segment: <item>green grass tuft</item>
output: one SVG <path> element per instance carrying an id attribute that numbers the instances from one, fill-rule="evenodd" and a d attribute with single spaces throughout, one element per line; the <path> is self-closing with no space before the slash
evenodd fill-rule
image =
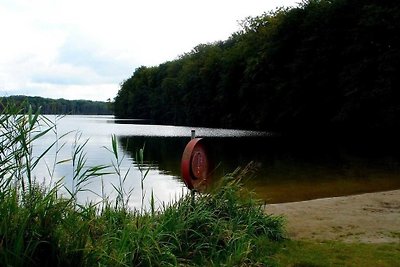
<path id="1" fill-rule="evenodd" d="M 190 194 L 154 213 L 131 211 L 121 208 L 116 208 L 111 204 L 101 208 L 97 205 L 76 206 L 73 199 L 65 199 L 57 197 L 54 191 L 47 191 L 40 187 L 36 187 L 19 198 L 16 190 L 10 192 L 0 204 L 1 217 L 0 222 L 0 265 L 23 266 L 108 266 L 175 266 L 180 264 L 189 265 L 225 265 L 232 266 L 254 264 L 258 261 L 255 252 L 261 238 L 270 242 L 283 240 L 282 219 L 265 215 L 260 207 L 241 195 L 242 189 L 239 185 L 228 183 L 213 193 L 196 196 L 194 202 Z"/>

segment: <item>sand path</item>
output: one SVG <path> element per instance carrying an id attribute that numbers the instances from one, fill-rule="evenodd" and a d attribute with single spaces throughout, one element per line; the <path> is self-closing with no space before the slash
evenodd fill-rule
<path id="1" fill-rule="evenodd" d="M 287 232 L 289 237 L 295 239 L 304 239 L 321 241 L 332 240 L 337 240 L 347 242 L 380 243 L 400 243 L 400 190 L 365 194 L 342 197 L 329 198 L 298 202 L 277 204 L 268 204 L 265 208 L 266 212 L 278 215 L 284 215 L 287 220 Z"/>

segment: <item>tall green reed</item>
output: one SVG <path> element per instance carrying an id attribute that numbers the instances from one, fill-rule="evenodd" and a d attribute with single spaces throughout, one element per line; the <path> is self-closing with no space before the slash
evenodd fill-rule
<path id="1" fill-rule="evenodd" d="M 114 174 L 116 174 L 118 178 L 118 184 L 113 183 L 111 184 L 115 191 L 117 192 L 116 203 L 115 202 L 116 207 L 120 207 L 125 210 L 129 208 L 129 201 L 134 189 L 133 187 L 128 188 L 126 184 L 127 177 L 131 170 L 132 165 L 125 171 L 122 170 L 122 165 L 125 158 L 124 153 L 121 157 L 119 150 L 119 146 L 117 137 L 113 134 L 111 137 L 111 149 L 107 147 L 103 147 L 107 150 L 113 155 L 114 159 L 111 164 Z M 134 161 L 136 167 L 139 171 L 140 175 L 140 185 L 141 199 L 140 212 L 143 213 L 144 211 L 144 204 L 146 193 L 144 186 L 144 182 L 150 170 L 150 166 L 146 166 L 144 161 L 144 157 L 145 143 L 141 148 L 137 150 Z M 151 202 L 151 207 L 154 211 L 154 195 L 152 195 Z"/>
<path id="2" fill-rule="evenodd" d="M 40 108 L 35 113 L 30 106 L 27 113 L 23 113 L 24 109 L 20 106 L 10 103 L 4 106 L 0 104 L 2 112 L 0 116 L 0 162 L 1 166 L 0 173 L 0 188 L 4 192 L 12 183 L 17 187 L 21 187 L 22 190 L 27 190 L 31 191 L 34 183 L 34 178 L 31 171 L 36 167 L 41 160 L 56 143 L 56 142 L 51 143 L 42 153 L 36 156 L 33 155 L 33 144 L 42 137 L 52 130 L 55 126 L 49 120 L 44 117 L 40 117 Z M 42 124 L 45 128 L 41 127 Z"/>
<path id="3" fill-rule="evenodd" d="M 61 141 L 68 133 L 58 136 L 56 125 L 49 118 L 40 115 L 40 109 L 34 112 L 31 107 L 26 110 L 27 102 L 20 105 L 9 103 L 5 105 L 0 104 L 0 244 L 0 266 L 25 266 L 43 262 L 45 256 L 56 257 L 59 249 L 54 247 L 60 245 L 53 239 L 58 239 L 57 234 L 59 227 L 65 227 L 63 220 L 68 218 L 68 214 L 81 214 L 94 209 L 89 205 L 77 205 L 77 193 L 85 191 L 90 179 L 106 174 L 104 165 L 90 167 L 86 166 L 86 155 L 83 149 L 87 142 L 79 143 L 80 135 L 76 135 L 71 158 L 58 160 L 57 158 L 60 151 L 66 144 Z M 36 179 L 34 170 L 38 165 L 51 150 L 55 150 L 55 158 L 53 164 L 45 164 L 50 178 L 50 184 L 41 183 Z M 62 177 L 55 177 L 57 165 L 71 163 L 73 171 L 72 189 L 65 187 Z M 52 133 L 56 135 L 56 139 L 41 151 L 37 148 L 34 152 L 35 143 L 45 136 Z M 70 193 L 70 198 L 60 198 L 58 192 L 64 187 Z M 77 229 L 87 225 L 86 221 L 81 219 L 82 224 Z"/>
<path id="4" fill-rule="evenodd" d="M 127 189 L 126 184 L 126 180 L 131 170 L 130 166 L 124 173 L 121 167 L 125 157 L 124 155 L 120 156 L 117 137 L 113 134 L 111 137 L 111 149 L 104 147 L 110 152 L 111 152 L 114 157 L 114 159 L 111 164 L 114 172 L 118 178 L 118 184 L 112 183 L 111 184 L 115 191 L 116 191 L 117 195 L 115 202 L 115 208 L 121 207 L 123 210 L 127 210 L 128 208 L 130 197 L 134 188 Z M 103 197 L 103 203 L 105 200 L 103 195 Z"/>
<path id="5" fill-rule="evenodd" d="M 144 201 L 146 193 L 144 189 L 144 182 L 150 170 L 150 165 L 145 169 L 144 159 L 144 155 L 145 143 L 142 148 L 139 149 L 136 153 L 136 164 L 138 169 L 140 173 L 140 177 L 141 195 L 141 213 L 143 213 L 144 209 Z M 154 196 L 152 193 L 151 198 L 151 208 L 154 213 Z"/>
<path id="6" fill-rule="evenodd" d="M 40 109 L 34 112 L 30 106 L 25 113 L 26 102 L 21 106 L 9 103 L 6 105 L 0 104 L 1 113 L 0 118 L 0 218 L 0 265 L 23 266 L 33 262 L 42 249 L 48 245 L 47 241 L 36 238 L 38 236 L 49 236 L 49 230 L 46 226 L 49 221 L 53 219 L 51 210 L 54 206 L 55 197 L 59 184 L 45 191 L 43 187 L 39 186 L 33 174 L 34 169 L 56 143 L 52 143 L 44 150 L 37 155 L 33 154 L 33 144 L 52 130 L 54 126 L 47 118 L 40 116 Z"/>
<path id="7" fill-rule="evenodd" d="M 111 174 L 111 172 L 105 170 L 110 166 L 106 165 L 87 166 L 87 155 L 84 149 L 89 140 L 88 138 L 82 142 L 80 142 L 83 133 L 77 132 L 74 140 L 72 154 L 71 158 L 72 166 L 72 174 L 73 172 L 72 180 L 72 184 L 71 189 L 65 188 L 69 193 L 74 201 L 76 202 L 78 193 L 81 192 L 87 191 L 94 192 L 88 188 L 88 186 L 91 182 L 93 178 L 100 177 L 104 175 Z"/>

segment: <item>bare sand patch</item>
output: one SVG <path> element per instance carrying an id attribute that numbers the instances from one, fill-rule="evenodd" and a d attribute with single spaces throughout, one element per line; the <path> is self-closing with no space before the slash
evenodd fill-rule
<path id="1" fill-rule="evenodd" d="M 301 240 L 304 239 L 320 241 L 334 240 L 348 242 L 377 243 L 400 243 L 400 190 L 371 193 L 341 197 L 326 198 L 307 201 L 276 204 L 267 204 L 265 208 L 265 212 L 277 215 L 283 215 L 287 220 L 287 233 L 290 238 Z"/>

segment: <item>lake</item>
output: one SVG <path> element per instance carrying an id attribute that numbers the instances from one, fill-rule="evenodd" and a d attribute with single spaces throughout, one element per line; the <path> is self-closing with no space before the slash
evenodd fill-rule
<path id="1" fill-rule="evenodd" d="M 150 125 L 138 120 L 117 120 L 112 116 L 67 116 L 57 120 L 55 116 L 47 116 L 50 120 L 57 121 L 57 135 L 52 133 L 45 136 L 35 145 L 34 150 L 37 155 L 51 144 L 55 139 L 69 133 L 59 140 L 57 154 L 56 147 L 47 154 L 41 164 L 35 170 L 36 180 L 49 184 L 61 178 L 67 188 L 71 190 L 73 167 L 71 162 L 54 164 L 72 157 L 74 142 L 82 144 L 88 139 L 83 151 L 87 160 L 86 165 L 91 166 L 104 164 L 109 165 L 114 161 L 111 151 L 111 136 L 116 135 L 118 142 L 121 176 L 127 173 L 124 185 L 125 191 L 131 191 L 129 205 L 133 207 L 140 207 L 142 202 L 141 175 L 135 160 L 137 150 L 144 146 L 144 169 L 150 169 L 143 183 L 145 196 L 144 205 L 148 206 L 152 191 L 158 206 L 178 198 L 187 191 L 180 177 L 180 162 L 185 145 L 190 141 L 191 130 L 195 129 L 197 137 L 204 137 L 211 157 L 216 167 L 214 176 L 219 177 L 247 164 L 252 161 L 256 167 L 254 173 L 244 180 L 244 185 L 255 192 L 259 198 L 268 203 L 275 203 L 297 201 L 319 198 L 395 189 L 400 188 L 400 158 L 398 146 L 387 144 L 372 145 L 361 139 L 356 142 L 340 142 L 328 139 L 316 139 L 304 137 L 286 138 L 271 133 L 252 131 L 156 125 Z M 119 184 L 118 175 L 107 175 L 91 179 L 85 187 L 86 191 L 78 193 L 79 201 L 101 201 L 101 196 L 107 195 L 115 199 L 116 193 L 113 187 Z M 49 172 L 53 172 L 53 181 L 49 179 Z"/>

